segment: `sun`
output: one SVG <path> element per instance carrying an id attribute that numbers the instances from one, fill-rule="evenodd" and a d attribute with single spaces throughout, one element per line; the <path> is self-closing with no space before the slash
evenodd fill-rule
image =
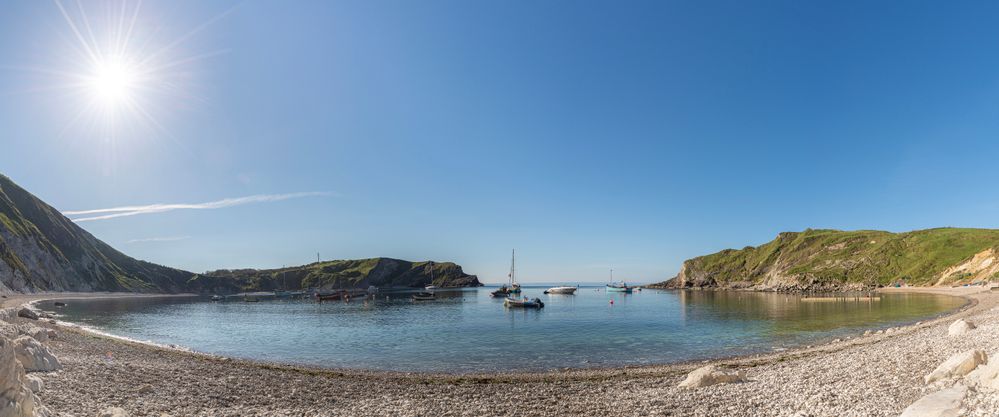
<path id="1" fill-rule="evenodd" d="M 111 109 L 123 107 L 133 100 L 135 92 L 141 81 L 137 70 L 134 65 L 130 65 L 129 60 L 122 56 L 106 57 L 94 63 L 91 73 L 86 79 L 88 88 L 93 96 L 94 101 L 106 109 Z"/>
<path id="2" fill-rule="evenodd" d="M 108 0 L 104 2 L 76 2 L 64 5 L 64 0 L 53 0 L 66 25 L 61 33 L 66 40 L 66 49 L 58 55 L 63 60 L 55 65 L 42 67 L 37 71 L 52 78 L 45 87 L 66 92 L 58 98 L 67 118 L 63 133 L 97 138 L 112 145 L 136 138 L 156 138 L 170 136 L 164 120 L 173 111 L 190 109 L 205 101 L 195 93 L 197 76 L 195 67 L 198 62 L 225 52 L 219 51 L 191 54 L 184 47 L 196 34 L 231 12 L 234 7 L 176 37 L 169 33 L 161 32 L 161 28 L 175 26 L 162 23 L 157 13 L 140 13 L 142 1 L 124 0 Z"/>

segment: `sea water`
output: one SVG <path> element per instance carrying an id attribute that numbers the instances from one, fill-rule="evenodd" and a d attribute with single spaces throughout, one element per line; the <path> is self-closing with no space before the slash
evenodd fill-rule
<path id="1" fill-rule="evenodd" d="M 40 308 L 58 313 L 60 319 L 131 339 L 183 346 L 196 351 L 243 358 L 335 368 L 354 368 L 402 371 L 463 372 L 520 371 L 661 364 L 775 351 L 925 319 L 961 307 L 963 298 L 925 294 L 880 294 L 876 299 L 847 297 L 832 301 L 816 301 L 796 295 L 748 292 L 646 290 L 630 294 L 607 292 L 603 286 L 581 286 L 576 295 L 542 295 L 546 287 L 526 286 L 521 296 L 538 297 L 546 304 L 543 309 L 513 309 L 504 307 L 502 298 L 490 298 L 491 287 L 437 291 L 437 300 L 412 302 L 408 293 L 382 294 L 372 300 L 317 302 L 310 300 L 278 300 L 249 303 L 240 301 L 212 302 L 207 297 L 189 297 L 71 300 L 62 308 L 51 302 L 38 303 Z"/>

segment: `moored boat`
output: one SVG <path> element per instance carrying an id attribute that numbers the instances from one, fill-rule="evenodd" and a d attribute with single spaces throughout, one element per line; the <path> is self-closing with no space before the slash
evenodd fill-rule
<path id="1" fill-rule="evenodd" d="M 214 295 L 211 297 L 211 301 L 223 301 L 224 299 L 225 298 L 219 295 Z M 58 306 L 58 303 L 55 305 Z"/>
<path id="2" fill-rule="evenodd" d="M 520 299 L 511 297 L 507 297 L 504 302 L 505 307 L 518 308 L 544 308 L 544 303 L 538 298 L 530 299 L 526 298 Z"/>
<path id="3" fill-rule="evenodd" d="M 509 286 L 507 289 L 507 294 L 518 294 L 522 292 L 520 284 L 516 281 L 515 274 L 515 250 L 512 250 L 511 261 L 511 267 L 509 275 Z"/>
<path id="4" fill-rule="evenodd" d="M 436 299 L 436 295 L 432 292 L 420 292 L 415 294 L 411 297 L 413 301 L 430 301 Z"/>
<path id="5" fill-rule="evenodd" d="M 358 289 L 344 290 L 340 289 L 331 293 L 322 293 L 318 292 L 314 294 L 317 301 L 328 301 L 343 300 L 348 301 L 352 298 L 362 298 L 368 295 L 367 290 Z"/>
<path id="6" fill-rule="evenodd" d="M 635 287 L 630 287 L 625 283 L 621 283 L 615 283 L 607 284 L 605 289 L 609 292 L 617 292 L 632 293 Z"/>
<path id="7" fill-rule="evenodd" d="M 433 290 L 438 288 L 432 284 L 425 287 L 426 291 L 415 294 L 411 297 L 413 301 L 428 301 L 435 300 L 436 296 Z M 434 281 L 433 266 L 433 262 L 429 262 L 430 267 L 431 283 Z"/>
<path id="8" fill-rule="evenodd" d="M 544 294 L 560 294 L 571 295 L 575 293 L 578 288 L 573 286 L 557 286 L 548 289 L 544 291 Z"/>
<path id="9" fill-rule="evenodd" d="M 490 291 L 490 296 L 493 297 L 505 297 L 510 294 L 509 288 L 505 285 L 503 285 L 498 289 L 491 292 Z"/>
<path id="10" fill-rule="evenodd" d="M 632 293 L 635 287 L 630 287 L 624 282 L 614 282 L 613 277 L 613 268 L 610 271 L 610 282 L 606 286 L 606 291 L 611 292 L 615 292 Z"/>

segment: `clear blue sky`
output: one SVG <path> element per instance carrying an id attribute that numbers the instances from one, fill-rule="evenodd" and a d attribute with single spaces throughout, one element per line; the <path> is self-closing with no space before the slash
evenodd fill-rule
<path id="1" fill-rule="evenodd" d="M 63 212 L 155 204 L 204 203 L 245 196 L 322 192 L 206 210 L 177 210 L 81 222 L 81 226 L 131 256 L 196 271 L 227 267 L 277 267 L 315 260 L 382 256 L 455 261 L 489 283 L 504 280 L 511 248 L 516 248 L 522 281 L 601 281 L 613 267 L 618 278 L 654 282 L 674 275 L 684 259 L 726 248 L 760 244 L 782 231 L 815 228 L 908 230 L 942 226 L 999 227 L 999 196 L 993 187 L 999 175 L 999 25 L 994 24 L 999 4 L 987 2 L 499 1 L 144 2 L 132 31 L 137 56 L 173 44 L 155 59 L 163 64 L 129 92 L 158 126 L 121 117 L 112 127 L 80 109 L 89 90 L 59 83 L 91 70 L 58 3 L 26 0 L 6 3 L 0 17 L 0 170 Z M 83 5 L 95 40 L 108 31 L 116 13 L 97 1 Z M 77 3 L 62 1 L 66 14 L 82 28 Z"/>

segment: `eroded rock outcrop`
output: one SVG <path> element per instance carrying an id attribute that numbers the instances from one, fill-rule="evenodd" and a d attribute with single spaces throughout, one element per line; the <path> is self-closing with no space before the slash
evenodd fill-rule
<path id="1" fill-rule="evenodd" d="M 984 390 L 999 391 L 999 360 L 994 360 L 989 363 L 977 367 L 973 371 L 966 375 L 965 379 L 968 384 L 980 390 Z"/>
<path id="2" fill-rule="evenodd" d="M 987 363 L 988 359 L 986 353 L 980 350 L 970 350 L 955 354 L 940 365 L 932 372 L 928 375 L 924 377 L 924 382 L 928 384 L 944 379 L 961 377 L 971 372 L 980 365 Z"/>
<path id="3" fill-rule="evenodd" d="M 903 411 L 900 417 L 957 417 L 960 412 L 962 402 L 967 393 L 967 387 L 962 385 L 958 385 L 953 387 L 941 390 L 927 395 L 921 398 L 912 404 Z"/>
<path id="4" fill-rule="evenodd" d="M 27 372 L 32 372 L 37 371 L 46 372 L 61 369 L 61 365 L 58 360 L 47 347 L 43 346 L 40 342 L 29 336 L 21 336 L 13 341 L 13 346 L 16 358 Z"/>
<path id="5" fill-rule="evenodd" d="M 26 380 L 25 372 L 20 362 L 16 359 L 14 343 L 8 338 L 0 336 L 0 417 L 46 417 L 51 414 L 41 405 L 39 399 L 25 384 Z"/>

